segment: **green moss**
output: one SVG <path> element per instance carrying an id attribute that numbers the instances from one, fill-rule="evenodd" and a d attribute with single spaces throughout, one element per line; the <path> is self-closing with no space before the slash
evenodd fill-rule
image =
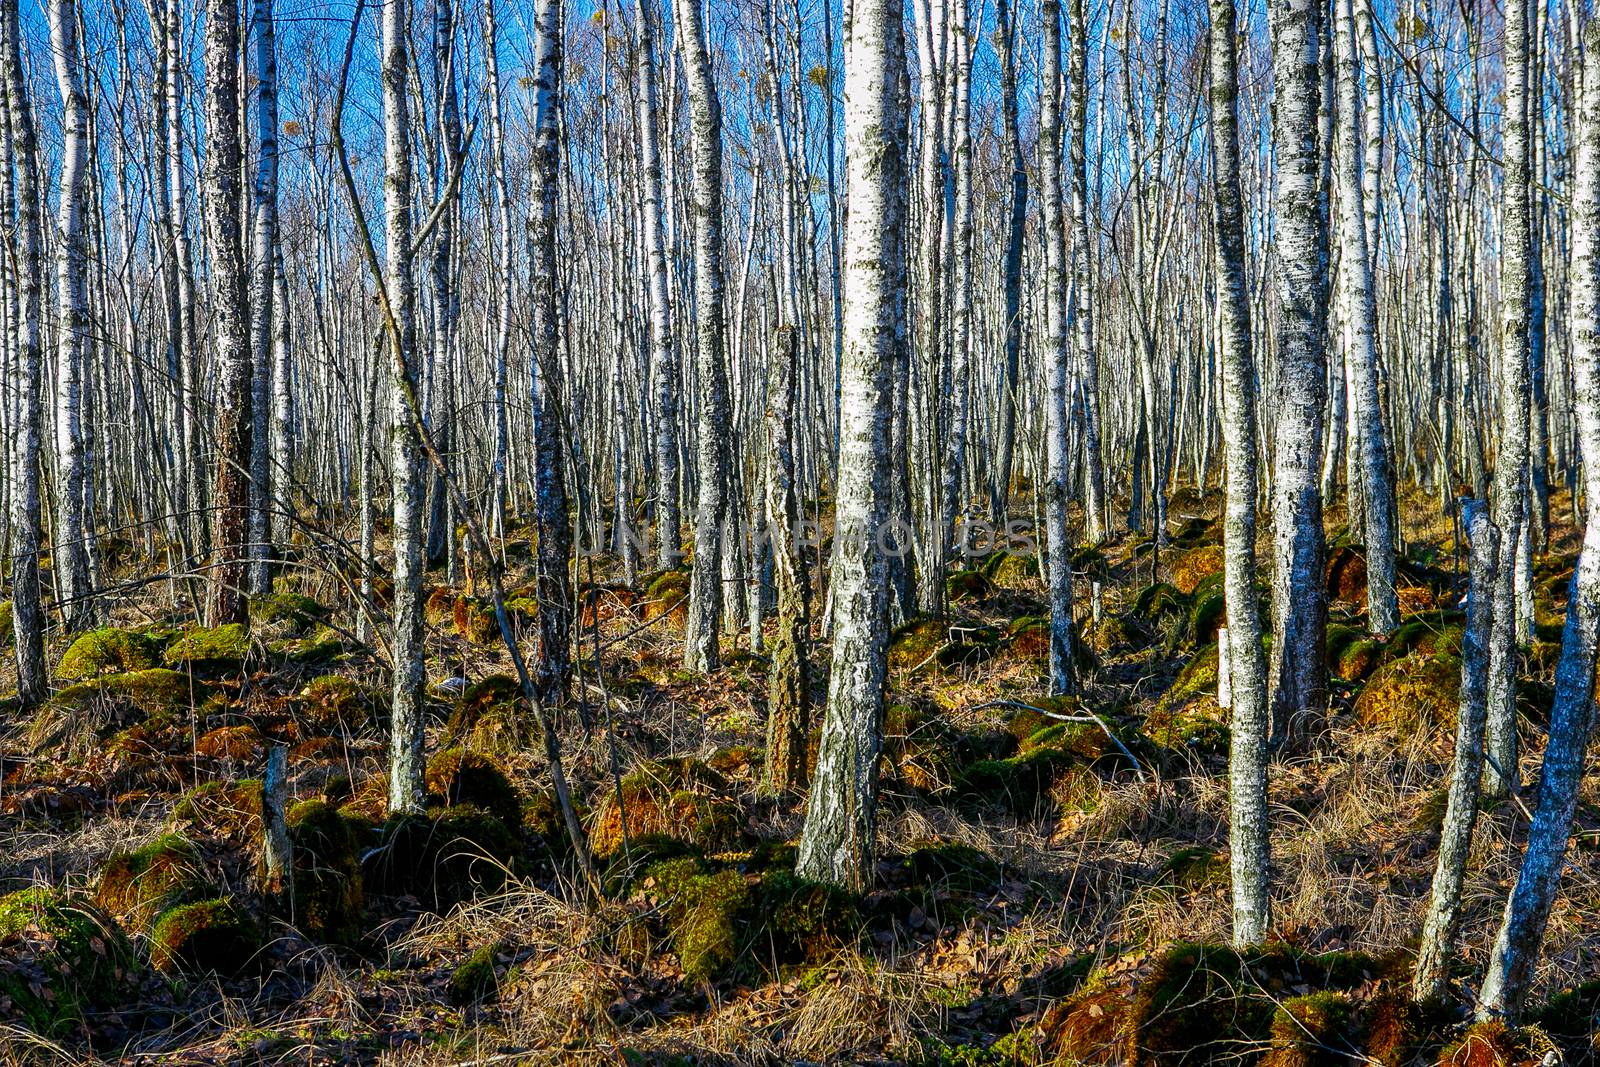
<path id="1" fill-rule="evenodd" d="M 331 663 L 340 658 L 345 651 L 344 637 L 327 625 L 317 625 L 307 635 L 269 642 L 267 648 L 272 655 L 288 663 L 303 665 Z"/>
<path id="2" fill-rule="evenodd" d="M 1248 1057 L 1271 1042 L 1274 1022 L 1287 990 L 1347 992 L 1377 976 L 1379 970 L 1369 958 L 1357 953 L 1331 953 L 1320 957 L 1280 944 L 1242 950 L 1213 944 L 1179 943 L 1167 949 L 1141 983 L 1129 1008 L 1127 1023 L 1133 1036 L 1130 1060 L 1137 1064 L 1207 1064 Z"/>
<path id="3" fill-rule="evenodd" d="M 428 815 L 392 815 L 379 832 L 379 846 L 368 853 L 363 860 L 363 877 L 367 889 L 387 895 L 411 895 L 427 906 L 441 911 L 468 899 L 499 892 L 520 867 L 522 850 L 518 836 L 495 816 L 481 809 L 461 805 Z"/>
<path id="4" fill-rule="evenodd" d="M 218 670 L 237 669 L 250 653 L 250 639 L 248 631 L 243 624 L 231 623 L 211 628 L 192 628 L 167 647 L 163 658 L 168 666 L 188 666 Z"/>
<path id="5" fill-rule="evenodd" d="M 226 975 L 237 974 L 258 965 L 263 942 L 259 925 L 230 898 L 213 898 L 177 906 L 162 913 L 151 929 L 149 947 L 151 966 L 160 973 L 197 975 L 214 972 Z"/>
<path id="6" fill-rule="evenodd" d="M 1162 865 L 1162 882 L 1184 891 L 1191 891 L 1228 886 L 1230 879 L 1230 869 L 1227 857 L 1214 849 L 1203 847 L 1187 847 L 1176 850 Z"/>
<path id="7" fill-rule="evenodd" d="M 914 885 L 940 888 L 950 892 L 972 894 L 992 891 L 1000 882 L 1002 872 L 999 864 L 986 854 L 968 845 L 952 842 L 924 842 L 915 844 L 899 865 L 907 881 Z"/>
<path id="8" fill-rule="evenodd" d="M 507 751 L 529 740 L 522 719 L 526 707 L 519 682 L 507 674 L 495 674 L 469 685 L 455 701 L 443 732 L 442 743 L 448 747 L 467 745 L 485 751 Z"/>
<path id="9" fill-rule="evenodd" d="M 98 677 L 66 687 L 39 708 L 26 727 L 26 741 L 33 752 L 51 752 L 63 758 L 78 758 L 105 746 L 101 743 L 133 724 L 146 723 L 176 725 L 178 711 L 188 708 L 197 688 L 183 674 L 160 668 Z M 163 742 L 170 730 L 155 729 Z"/>
<path id="10" fill-rule="evenodd" d="M 1036 587 L 1040 580 L 1037 562 L 1031 556 L 1019 553 L 1003 552 L 997 554 L 989 576 L 997 587 L 1013 591 L 1021 591 Z"/>
<path id="11" fill-rule="evenodd" d="M 63 655 L 55 673 L 58 680 L 75 681 L 103 675 L 145 671 L 160 664 L 161 643 L 143 632 L 107 627 L 85 632 L 76 638 Z"/>
<path id="12" fill-rule="evenodd" d="M 1531 1013 L 1532 1021 L 1554 1036 L 1580 1038 L 1589 1037 L 1600 1031 L 1600 980 L 1591 980 L 1557 993 L 1547 1002 Z"/>
<path id="13" fill-rule="evenodd" d="M 970 601 L 983 599 L 993 593 L 994 587 L 989 578 L 980 570 L 955 570 L 945 578 L 945 591 L 948 598 L 953 601 Z"/>
<path id="14" fill-rule="evenodd" d="M 319 732 L 339 730 L 357 733 L 369 724 L 375 716 L 377 701 L 371 691 L 351 679 L 331 674 L 318 677 L 309 682 L 298 695 L 297 704 L 301 719 L 305 725 Z"/>
<path id="15" fill-rule="evenodd" d="M 645 620 L 650 621 L 667 613 L 680 618 L 686 616 L 689 591 L 689 575 L 687 570 L 669 570 L 649 577 L 644 584 L 643 613 Z"/>
<path id="16" fill-rule="evenodd" d="M 1028 818 L 1037 813 L 1041 801 L 1050 796 L 1053 785 L 1069 774 L 1074 761 L 1069 754 L 1055 748 L 1039 748 L 1019 756 L 1002 759 L 979 759 L 961 770 L 952 784 L 955 797 L 965 804 L 1000 809 L 1021 818 Z"/>
<path id="17" fill-rule="evenodd" d="M 910 621 L 895 630 L 891 637 L 888 649 L 888 665 L 892 670 L 901 671 L 910 670 L 931 662 L 938 651 L 946 645 L 948 637 L 948 627 L 944 620 L 932 618 L 922 618 Z"/>
<path id="18" fill-rule="evenodd" d="M 159 912 L 202 894 L 205 886 L 200 856 L 192 842 L 180 835 L 168 833 L 131 852 L 119 852 L 108 858 L 101 870 L 95 893 L 95 905 L 112 914 L 125 917 L 134 929 L 144 929 Z"/>
<path id="19" fill-rule="evenodd" d="M 1168 616 L 1185 616 L 1189 609 L 1188 597 L 1171 584 L 1163 582 L 1157 582 L 1142 588 L 1135 597 L 1132 608 L 1132 615 L 1140 621 L 1153 622 Z"/>
<path id="20" fill-rule="evenodd" d="M 63 707 L 78 707 L 97 702 L 113 702 L 149 715 L 190 706 L 191 695 L 199 695 L 188 678 L 177 672 L 160 667 L 138 671 L 105 676 L 73 685 L 59 691 L 52 699 L 53 704 Z"/>
<path id="21" fill-rule="evenodd" d="M 248 609 L 251 626 L 267 626 L 282 625 L 297 631 L 303 631 L 326 619 L 329 613 L 328 609 L 310 597 L 295 592 L 282 591 L 250 599 Z"/>
<path id="22" fill-rule="evenodd" d="M 1371 639 L 1359 639 L 1347 643 L 1332 663 L 1337 676 L 1347 681 L 1357 682 L 1365 680 L 1378 665 L 1383 657 L 1386 646 L 1382 642 Z"/>
<path id="23" fill-rule="evenodd" d="M 1332 991 L 1321 991 L 1285 999 L 1273 1017 L 1270 1029 L 1270 1047 L 1263 1061 L 1263 1067 L 1345 1067 L 1351 1062 L 1354 1043 L 1355 1006 L 1348 994 Z"/>
<path id="24" fill-rule="evenodd" d="M 39 886 L 0 896 L 0 1001 L 9 1003 L 8 1014 L 45 1038 L 62 1039 L 82 1028 L 86 1011 L 116 1008 L 131 988 L 134 968 L 133 951 L 114 923 L 92 909 L 70 905 L 55 889 Z"/>
<path id="25" fill-rule="evenodd" d="M 1199 697 L 1176 707 L 1160 703 L 1146 719 L 1141 732 L 1148 741 L 1161 748 L 1186 751 L 1205 756 L 1215 756 L 1228 752 L 1232 734 L 1214 697 Z"/>
<path id="26" fill-rule="evenodd" d="M 503 943 L 495 942 L 476 948 L 452 971 L 445 988 L 450 1003 L 465 1007 L 498 997 L 500 986 L 500 977 L 497 967 L 497 955 L 505 949 Z"/>
<path id="27" fill-rule="evenodd" d="M 1190 645 L 1200 645 L 1215 642 L 1226 615 L 1225 594 L 1220 589 L 1209 591 L 1199 591 L 1195 596 L 1187 619 L 1186 640 Z"/>
<path id="28" fill-rule="evenodd" d="M 1169 707 L 1176 707 L 1195 697 L 1216 693 L 1219 671 L 1219 658 L 1217 645 L 1211 644 L 1197 651 L 1189 660 L 1161 699 L 1160 704 Z"/>
<path id="29" fill-rule="evenodd" d="M 245 779 L 231 782 L 215 781 L 204 783 L 182 796 L 173 809 L 173 822 L 188 826 L 206 835 L 235 842 L 260 831 L 262 809 L 262 785 L 258 779 Z"/>
<path id="30" fill-rule="evenodd" d="M 709 853 L 727 849 L 737 841 L 742 831 L 743 815 L 740 807 L 728 794 L 727 779 L 704 763 L 694 759 L 672 759 L 647 762 L 622 779 L 621 789 L 608 792 L 597 809 L 590 830 L 590 843 L 595 855 L 603 861 L 621 852 L 625 835 L 630 841 L 653 835 L 672 837 Z"/>
<path id="31" fill-rule="evenodd" d="M 312 938 L 335 943 L 354 943 L 362 934 L 363 886 L 359 840 L 350 823 L 331 803 L 320 798 L 295 803 L 286 816 L 294 851 L 293 916 L 295 923 Z"/>
<path id="32" fill-rule="evenodd" d="M 681 858 L 654 864 L 646 873 L 645 886 L 654 893 L 668 922 L 670 944 L 688 981 L 705 982 L 735 961 L 739 940 L 739 915 L 750 903 L 751 891 L 742 875 L 731 869 L 706 874 L 694 858 Z"/>
<path id="33" fill-rule="evenodd" d="M 1432 656 L 1419 652 L 1388 663 L 1372 675 L 1354 701 L 1356 720 L 1364 726 L 1387 728 L 1402 738 L 1440 739 L 1444 727 L 1454 722 L 1459 701 L 1461 662 L 1453 656 Z"/>
<path id="34" fill-rule="evenodd" d="M 440 806 L 471 805 L 486 810 L 514 831 L 522 828 L 522 802 L 521 795 L 495 760 L 484 754 L 454 747 L 439 753 L 427 763 L 424 778 L 430 801 Z"/>
<path id="35" fill-rule="evenodd" d="M 0 649 L 8 648 L 13 642 L 15 634 L 15 624 L 12 600 L 0 601 Z"/>

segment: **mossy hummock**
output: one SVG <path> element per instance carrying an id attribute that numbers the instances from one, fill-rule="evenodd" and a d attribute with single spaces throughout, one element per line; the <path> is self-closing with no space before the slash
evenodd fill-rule
<path id="1" fill-rule="evenodd" d="M 150 965 L 160 973 L 198 975 L 209 973 L 235 975 L 258 966 L 263 945 L 262 933 L 256 921 L 233 900 L 219 897 L 183 904 L 163 912 L 152 927 L 149 940 Z"/>

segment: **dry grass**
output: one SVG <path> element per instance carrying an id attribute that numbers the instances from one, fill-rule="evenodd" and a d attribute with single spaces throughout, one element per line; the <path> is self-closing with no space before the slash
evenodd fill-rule
<path id="1" fill-rule="evenodd" d="M 924 841 L 969 845 L 1001 865 L 997 883 L 974 893 L 939 892 L 930 915 L 886 889 L 866 901 L 866 937 L 824 958 L 696 988 L 684 981 L 669 946 L 624 949 L 619 931 L 640 932 L 658 920 L 635 886 L 603 909 L 588 908 L 567 867 L 546 864 L 513 880 L 504 891 L 436 915 L 384 901 L 358 951 L 311 944 L 279 926 L 270 977 L 144 989 L 150 1011 L 97 1051 L 98 1059 L 160 1064 L 365 1062 L 406 1067 L 504 1063 L 619 1064 L 627 1051 L 652 1062 L 679 1055 L 704 1064 L 914 1062 L 928 1043 L 992 1037 L 1025 1026 L 1093 965 L 1128 969 L 1174 940 L 1225 941 L 1231 918 L 1226 882 L 1175 886 L 1162 869 L 1180 849 L 1208 849 L 1225 862 L 1229 801 L 1224 756 L 1169 752 L 1146 757 L 1145 776 L 1100 767 L 1097 798 L 1083 810 L 1021 818 L 963 806 L 941 791 L 891 791 L 881 806 L 879 852 L 893 862 Z M 1302 946 L 1392 953 L 1409 943 L 1419 928 L 1434 861 L 1434 836 L 1417 822 L 1445 773 L 1438 752 L 1354 727 L 1338 713 L 1308 753 L 1275 764 L 1271 785 L 1275 931 Z M 746 662 L 704 679 L 677 670 L 682 624 L 671 614 L 644 628 L 624 609 L 602 621 L 604 679 L 585 678 L 590 727 L 570 708 L 560 718 L 570 775 L 591 808 L 610 787 L 613 761 L 623 773 L 651 758 L 710 755 L 727 746 L 763 743 L 764 667 Z M 167 785 L 124 791 L 80 820 L 0 814 L 0 874 L 8 888 L 32 881 L 85 888 L 107 854 L 148 841 L 163 829 L 175 795 Z M 1042 663 L 1006 652 L 973 667 L 897 674 L 892 698 L 934 710 L 944 725 L 974 734 L 998 729 L 1008 712 L 980 705 L 1039 697 Z M 1600 945 L 1600 834 L 1587 825 L 1574 849 L 1536 982 L 1542 995 L 1588 974 Z M 1525 819 L 1509 807 L 1480 819 L 1463 904 L 1461 962 L 1480 968 L 1518 862 Z M 1136 724 L 1154 705 L 1189 651 L 1148 647 L 1107 656 L 1086 680 L 1084 704 L 1120 724 Z M 777 842 L 797 837 L 804 808 L 757 795 L 759 768 L 733 773 L 727 792 L 741 803 L 744 833 Z M 382 738 L 340 738 L 340 765 L 296 776 L 297 794 L 314 796 L 333 778 L 348 776 L 356 793 L 381 788 Z M 450 973 L 475 949 L 499 945 L 499 997 L 475 1006 L 447 1003 Z M 504 655 L 439 632 L 430 637 L 436 679 L 463 669 L 473 679 L 509 669 Z M 1122 613 L 1149 576 L 1149 559 L 1125 541 L 1110 550 L 1104 611 Z M 16 1030 L 0 1031 L 0 1064 L 98 1062 L 73 1041 L 55 1045 Z M 960 609 L 996 626 L 1041 609 L 1042 590 L 1029 583 Z M 1428 499 L 1405 496 L 1406 537 L 1430 543 L 1448 564 L 1451 531 Z M 507 771 L 525 792 L 549 787 L 541 753 L 532 747 L 506 757 Z M 1173 522 L 1215 514 L 1209 498 L 1174 507 Z M 185 753 L 184 785 L 222 773 Z M 253 715 L 279 698 L 260 690 L 240 698 Z M 1534 730 L 1523 776 L 1537 769 L 1539 736 Z M 1559 528 L 1552 551 L 1570 547 L 1570 530 Z M 1586 800 L 1600 801 L 1600 776 L 1586 785 Z"/>

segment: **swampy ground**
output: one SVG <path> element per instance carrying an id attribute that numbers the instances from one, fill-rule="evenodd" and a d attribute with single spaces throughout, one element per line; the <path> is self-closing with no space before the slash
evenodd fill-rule
<path id="1" fill-rule="evenodd" d="M 1419 1009 L 1407 1002 L 1410 956 L 1430 890 L 1459 683 L 1464 568 L 1449 520 L 1423 495 L 1404 499 L 1403 627 L 1385 641 L 1364 634 L 1364 562 L 1333 513 L 1330 529 L 1332 711 L 1301 750 L 1283 754 L 1271 770 L 1274 944 L 1242 954 L 1228 948 L 1227 713 L 1217 705 L 1216 629 L 1224 622 L 1215 498 L 1188 492 L 1173 499 L 1171 544 L 1158 555 L 1136 534 L 1079 556 L 1083 694 L 1058 700 L 1043 694 L 1045 594 L 1032 558 L 989 555 L 950 576 L 948 617 L 913 620 L 893 635 L 876 887 L 857 897 L 794 877 L 804 800 L 761 790 L 767 663 L 742 633 L 724 638 L 725 666 L 710 676 L 680 670 L 684 572 L 621 579 L 615 559 L 585 559 L 578 570 L 585 622 L 578 686 L 555 718 L 605 893 L 584 890 L 554 803 L 543 747 L 478 590 L 430 576 L 428 814 L 393 818 L 386 812 L 386 688 L 382 640 L 360 640 L 347 576 L 319 567 L 286 568 L 245 628 L 193 629 L 185 585 L 145 584 L 113 599 L 109 627 L 52 645 L 56 696 L 26 716 L 5 702 L 0 849 L 0 1061 L 23 1063 L 881 1063 L 983 1065 L 1053 1063 L 1514 1064 L 1595 1062 L 1600 993 L 1600 772 L 1586 782 L 1568 868 L 1524 1029 L 1468 1028 L 1459 1005 Z M 1470 999 L 1518 861 L 1538 767 L 1575 541 L 1563 497 L 1548 549 L 1535 560 L 1537 631 L 1520 660 L 1524 799 L 1484 810 L 1472 852 L 1456 978 Z M 289 900 L 266 893 L 260 870 L 262 767 L 271 745 L 287 746 L 295 892 Z M 108 579 L 148 573 L 140 545 L 105 543 Z M 511 586 L 529 581 L 528 540 L 508 539 Z M 816 649 L 814 699 L 826 696 L 827 646 Z M 539 607 L 519 589 L 510 602 L 523 627 Z M 15 689 L 7 655 L 0 693 Z"/>

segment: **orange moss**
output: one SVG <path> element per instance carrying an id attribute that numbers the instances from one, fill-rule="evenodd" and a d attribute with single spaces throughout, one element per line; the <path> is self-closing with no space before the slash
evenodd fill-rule
<path id="1" fill-rule="evenodd" d="M 1193 594 L 1205 579 L 1222 572 L 1224 564 L 1224 551 L 1221 545 L 1205 545 L 1174 555 L 1167 566 L 1172 585 L 1185 595 Z"/>

